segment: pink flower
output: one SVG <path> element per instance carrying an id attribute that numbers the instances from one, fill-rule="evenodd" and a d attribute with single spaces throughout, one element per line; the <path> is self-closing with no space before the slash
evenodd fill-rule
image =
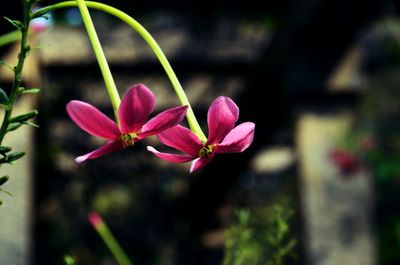
<path id="1" fill-rule="evenodd" d="M 354 173 L 356 173 L 361 167 L 361 161 L 353 154 L 350 151 L 338 149 L 334 149 L 329 152 L 329 157 L 334 164 L 339 168 L 341 173 L 344 175 L 348 175 Z"/>
<path id="2" fill-rule="evenodd" d="M 95 107 L 85 102 L 74 100 L 70 101 L 67 105 L 67 111 L 72 120 L 82 129 L 92 135 L 110 140 L 105 145 L 87 154 L 77 157 L 75 160 L 78 164 L 88 159 L 94 159 L 122 149 L 135 143 L 149 136 L 158 134 L 164 130 L 176 125 L 184 118 L 188 106 L 180 106 L 169 109 L 159 114 L 147 121 L 150 114 L 154 109 L 155 105 L 155 98 L 152 92 L 143 84 L 138 84 L 128 89 L 122 100 L 118 110 L 120 124 L 118 125 Z"/>
<path id="3" fill-rule="evenodd" d="M 228 97 L 224 97 L 220 96 L 212 103 L 208 111 L 208 123 L 209 133 L 207 141 L 204 143 L 190 130 L 182 126 L 178 125 L 164 131 L 157 136 L 162 143 L 183 152 L 185 154 L 178 154 L 162 153 L 150 146 L 147 147 L 148 150 L 160 158 L 170 162 L 179 163 L 192 161 L 190 172 L 194 172 L 202 168 L 211 161 L 216 153 L 234 153 L 241 152 L 248 148 L 252 142 L 254 137 L 255 124 L 251 122 L 246 122 L 234 127 L 239 117 L 239 109 L 235 103 Z"/>

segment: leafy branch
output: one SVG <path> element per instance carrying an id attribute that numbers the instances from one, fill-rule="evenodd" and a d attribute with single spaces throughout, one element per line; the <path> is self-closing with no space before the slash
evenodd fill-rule
<path id="1" fill-rule="evenodd" d="M 16 32 L 20 32 L 20 51 L 18 55 L 18 62 L 14 67 L 8 66 L 5 62 L 1 62 L 2 65 L 8 67 L 14 74 L 12 85 L 8 95 L 4 89 L 0 88 L 0 107 L 4 109 L 4 114 L 0 129 L 0 166 L 3 164 L 12 164 L 25 155 L 25 152 L 12 152 L 12 147 L 8 146 L 3 146 L 3 141 L 6 134 L 19 128 L 23 125 L 37 126 L 35 124 L 29 121 L 38 114 L 37 110 L 33 110 L 27 113 L 15 116 L 13 116 L 13 110 L 18 98 L 21 94 L 32 93 L 37 93 L 38 89 L 29 89 L 22 87 L 22 73 L 26 59 L 30 52 L 31 48 L 28 42 L 29 30 L 29 25 L 32 18 L 31 16 L 32 12 L 32 6 L 35 0 L 24 0 L 24 16 L 22 21 L 4 17 L 9 22 L 17 29 L 11 35 L 16 35 Z M 0 177 L 0 187 L 9 180 L 9 176 Z M 6 34 L 3 39 L 5 38 L 10 39 L 10 34 Z"/>

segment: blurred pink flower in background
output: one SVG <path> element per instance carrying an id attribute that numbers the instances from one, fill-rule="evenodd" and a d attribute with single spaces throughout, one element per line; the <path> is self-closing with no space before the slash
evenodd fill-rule
<path id="1" fill-rule="evenodd" d="M 350 174 L 355 173 L 360 169 L 361 165 L 359 158 L 349 151 L 345 150 L 338 149 L 334 149 L 329 152 L 329 157 L 332 162 L 339 168 L 341 173 L 345 175 L 349 175 Z"/>

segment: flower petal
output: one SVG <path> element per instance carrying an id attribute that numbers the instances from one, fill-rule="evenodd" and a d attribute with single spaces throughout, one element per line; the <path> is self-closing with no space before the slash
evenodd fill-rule
<path id="1" fill-rule="evenodd" d="M 127 90 L 127 91 L 123 97 L 119 108 L 118 113 L 120 120 L 120 127 L 123 134 L 129 133 L 136 132 L 140 129 L 147 120 L 150 114 L 154 110 L 155 102 L 155 96 L 145 85 L 141 84 L 137 84 Z"/>
<path id="2" fill-rule="evenodd" d="M 85 102 L 80 101 L 76 100 L 72 100 L 67 104 L 66 108 L 68 113 L 70 117 L 80 128 L 93 135 L 96 136 L 111 140 L 114 140 L 120 136 L 120 132 L 115 122 L 110 119 L 95 107 Z"/>
<path id="3" fill-rule="evenodd" d="M 94 159 L 108 154 L 119 150 L 123 149 L 123 146 L 121 141 L 109 141 L 104 145 L 97 149 L 87 154 L 78 157 L 74 160 L 78 163 L 81 163 L 88 159 Z"/>
<path id="4" fill-rule="evenodd" d="M 157 135 L 157 136 L 162 143 L 166 145 L 181 151 L 197 158 L 199 150 L 202 148 L 202 144 L 200 140 L 192 131 L 187 128 L 180 125 L 178 125 L 164 131 Z"/>
<path id="5" fill-rule="evenodd" d="M 150 146 L 147 146 L 147 150 L 149 151 L 158 157 L 164 160 L 175 163 L 180 163 L 192 161 L 195 157 L 185 154 L 176 154 L 166 153 L 162 153 L 158 151 L 154 148 Z"/>
<path id="6" fill-rule="evenodd" d="M 167 110 L 160 113 L 147 122 L 143 127 L 141 131 L 138 135 L 139 138 L 142 139 L 148 136 L 154 135 L 159 133 L 169 128 L 174 126 L 184 119 L 188 106 L 179 106 L 177 107 L 171 108 Z"/>
<path id="7" fill-rule="evenodd" d="M 193 173 L 205 167 L 211 160 L 212 159 L 207 158 L 203 157 L 205 158 L 198 158 L 193 161 L 190 168 L 190 173 Z"/>
<path id="8" fill-rule="evenodd" d="M 206 145 L 210 144 L 214 144 L 220 142 L 234 127 L 238 119 L 239 115 L 239 109 L 237 105 L 228 97 L 221 96 L 214 100 L 209 109 L 208 114 L 208 124 L 209 132 L 208 139 Z"/>
<path id="9" fill-rule="evenodd" d="M 255 128 L 255 124 L 251 122 L 246 122 L 239 125 L 229 132 L 229 133 L 223 140 L 220 144 L 218 144 L 215 150 L 216 153 L 230 153 L 241 152 L 248 148 L 253 141 Z"/>

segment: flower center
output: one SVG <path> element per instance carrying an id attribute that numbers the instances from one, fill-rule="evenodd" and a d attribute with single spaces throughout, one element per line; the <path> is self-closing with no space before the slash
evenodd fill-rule
<path id="1" fill-rule="evenodd" d="M 136 137 L 137 139 L 137 134 L 135 133 L 127 133 L 129 134 L 124 134 L 121 136 L 122 144 L 123 142 L 123 147 L 127 147 L 133 145 L 134 145 L 135 139 Z"/>
<path id="2" fill-rule="evenodd" d="M 200 157 L 208 157 L 211 153 L 212 155 L 213 150 L 213 146 L 211 145 L 207 145 L 209 146 L 204 146 L 200 149 L 199 154 Z"/>

